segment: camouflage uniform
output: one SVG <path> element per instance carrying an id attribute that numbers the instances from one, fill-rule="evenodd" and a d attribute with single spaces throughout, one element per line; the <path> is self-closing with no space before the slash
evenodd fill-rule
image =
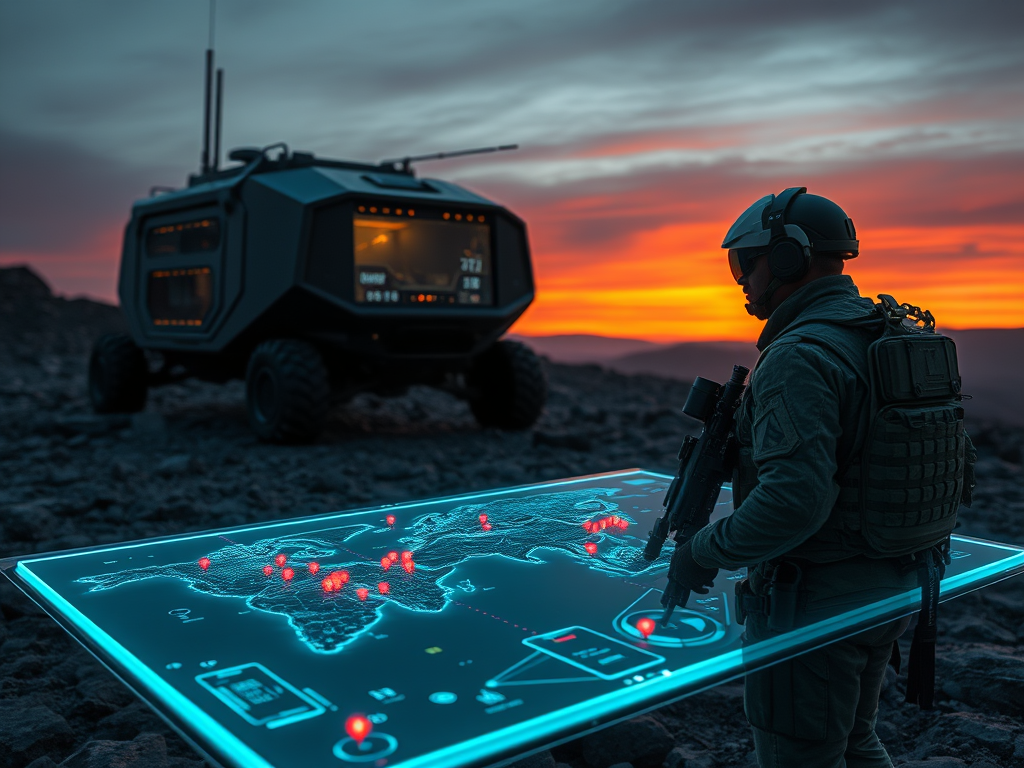
<path id="1" fill-rule="evenodd" d="M 693 538 L 692 553 L 699 566 L 735 569 L 750 565 L 749 586 L 754 595 L 766 596 L 772 570 L 780 559 L 799 564 L 804 573 L 798 602 L 802 624 L 847 608 L 916 588 L 916 574 L 902 572 L 893 561 L 877 559 L 859 534 L 859 517 L 841 481 L 847 458 L 857 456 L 866 430 L 865 418 L 868 408 L 867 349 L 882 327 L 870 300 L 861 297 L 850 276 L 838 275 L 816 279 L 798 289 L 772 313 L 756 345 L 762 353 L 736 415 L 738 458 L 734 481 L 734 514 L 702 529 Z M 878 697 L 894 640 L 906 630 L 910 618 L 900 619 L 745 677 L 745 708 L 762 768 L 871 767 L 893 765 L 874 733 Z M 746 620 L 746 641 L 756 642 L 772 635 L 766 615 L 753 613 Z"/>

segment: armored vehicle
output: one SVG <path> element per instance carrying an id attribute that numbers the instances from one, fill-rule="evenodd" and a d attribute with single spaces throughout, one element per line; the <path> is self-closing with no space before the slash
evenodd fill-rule
<path id="1" fill-rule="evenodd" d="M 547 384 L 539 360 L 525 345 L 499 338 L 532 302 L 534 291 L 526 227 L 511 211 L 452 183 L 415 176 L 410 163 L 432 156 L 371 164 L 323 159 L 279 144 L 261 149 L 236 149 L 228 156 L 238 164 L 220 170 L 205 146 L 202 168 L 182 190 L 157 192 L 135 203 L 124 236 L 118 291 L 131 336 L 103 336 L 95 345 L 89 365 L 89 397 L 98 412 L 132 412 L 143 408 L 149 388 L 191 377 L 214 382 L 244 378 L 250 424 L 260 439 L 277 442 L 305 441 L 319 434 L 330 406 L 363 390 L 392 396 L 415 384 L 437 387 L 466 399 L 480 425 L 519 430 L 533 425 L 544 405 Z"/>

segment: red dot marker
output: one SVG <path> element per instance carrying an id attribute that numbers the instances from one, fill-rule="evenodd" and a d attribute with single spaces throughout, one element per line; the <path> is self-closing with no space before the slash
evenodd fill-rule
<path id="1" fill-rule="evenodd" d="M 288 581 L 292 580 L 295 574 L 293 568 L 284 568 L 281 574 L 283 580 Z"/>
<path id="2" fill-rule="evenodd" d="M 284 566 L 287 560 L 287 556 L 284 554 L 279 554 L 275 556 L 274 561 L 277 566 L 280 567 Z"/>
<path id="3" fill-rule="evenodd" d="M 585 521 L 582 525 L 585 531 L 590 532 L 591 532 L 591 529 L 592 525 L 590 521 Z"/>
<path id="4" fill-rule="evenodd" d="M 360 587 L 356 589 L 357 598 L 361 601 L 365 601 L 368 596 L 368 589 Z"/>
<path id="5" fill-rule="evenodd" d="M 608 522 L 607 518 L 605 518 L 600 521 L 600 529 L 603 530 L 608 526 Z"/>
<path id="6" fill-rule="evenodd" d="M 345 721 L 345 729 L 347 734 L 360 746 L 362 741 L 368 736 L 372 729 L 372 724 L 367 718 L 361 715 L 352 715 Z"/>
<path id="7" fill-rule="evenodd" d="M 340 590 L 345 583 L 349 580 L 349 575 L 347 571 L 341 570 L 343 571 L 335 571 L 330 574 L 328 578 L 332 581 L 336 590 Z"/>
<path id="8" fill-rule="evenodd" d="M 399 561 L 399 554 L 395 551 L 391 551 L 387 553 L 387 558 L 393 563 Z"/>
<path id="9" fill-rule="evenodd" d="M 387 515 L 386 517 L 386 521 L 388 525 L 389 526 L 393 526 L 395 523 L 396 519 L 394 515 Z"/>
<path id="10" fill-rule="evenodd" d="M 262 570 L 264 575 L 270 577 L 273 573 L 273 567 L 270 565 L 265 565 Z"/>
<path id="11" fill-rule="evenodd" d="M 592 542 L 588 542 L 584 545 L 586 550 L 589 554 L 593 555 L 597 553 L 597 544 Z"/>
<path id="12" fill-rule="evenodd" d="M 338 589 L 330 577 L 322 579 L 322 587 L 325 592 L 330 592 L 335 591 Z"/>
<path id="13" fill-rule="evenodd" d="M 401 553 L 401 558 L 403 562 L 407 561 L 411 561 L 413 558 L 413 553 L 410 551 L 405 551 Z"/>
<path id="14" fill-rule="evenodd" d="M 489 531 L 492 529 L 492 525 L 489 523 L 484 523 L 481 528 L 485 531 Z"/>
<path id="15" fill-rule="evenodd" d="M 413 573 L 415 566 L 414 562 L 411 559 L 403 561 L 403 567 L 407 573 Z"/>
<path id="16" fill-rule="evenodd" d="M 628 521 L 624 520 L 625 519 L 620 519 L 618 525 L 619 529 L 625 530 L 627 529 L 629 525 Z"/>
<path id="17" fill-rule="evenodd" d="M 479 520 L 481 524 L 485 524 L 488 520 L 488 516 L 486 514 L 483 514 L 479 515 Z"/>
<path id="18" fill-rule="evenodd" d="M 378 584 L 378 589 L 381 594 L 388 594 L 390 589 L 389 582 L 383 581 Z"/>
<path id="19" fill-rule="evenodd" d="M 392 561 L 386 556 L 381 558 L 380 564 L 385 572 L 391 567 Z"/>
<path id="20" fill-rule="evenodd" d="M 644 617 L 637 621 L 636 626 L 637 629 L 641 634 L 645 640 L 652 634 L 656 626 L 655 621 L 650 618 Z"/>
<path id="21" fill-rule="evenodd" d="M 210 564 L 210 559 L 206 557 L 199 558 L 198 564 L 201 569 L 205 571 L 209 568 Z"/>

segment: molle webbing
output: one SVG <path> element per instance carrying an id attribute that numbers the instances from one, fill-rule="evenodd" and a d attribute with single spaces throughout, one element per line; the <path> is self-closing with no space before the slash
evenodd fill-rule
<path id="1" fill-rule="evenodd" d="M 862 533 L 877 553 L 897 556 L 933 546 L 944 540 L 953 528 L 963 489 L 965 439 L 963 425 L 963 408 L 949 403 L 930 405 L 890 405 L 883 408 L 872 422 L 863 458 L 868 471 L 855 495 L 862 495 Z M 853 502 L 848 490 L 843 501 Z"/>

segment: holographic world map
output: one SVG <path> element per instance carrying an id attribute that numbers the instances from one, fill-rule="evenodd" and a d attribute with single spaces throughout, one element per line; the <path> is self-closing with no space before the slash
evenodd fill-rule
<path id="1" fill-rule="evenodd" d="M 380 620 L 384 604 L 409 611 L 442 612 L 456 588 L 442 584 L 465 561 L 496 555 L 525 563 L 544 564 L 544 551 L 561 553 L 578 567 L 603 571 L 610 575 L 633 576 L 667 567 L 672 547 L 666 548 L 657 562 L 649 563 L 640 556 L 644 542 L 637 535 L 637 514 L 621 514 L 616 499 L 622 488 L 600 487 L 543 493 L 458 506 L 450 510 L 421 514 L 411 521 L 396 540 L 390 535 L 398 524 L 398 514 L 385 515 L 378 525 L 363 523 L 258 540 L 251 544 L 227 543 L 196 560 L 82 576 L 76 582 L 90 585 L 90 592 L 109 590 L 150 579 L 173 578 L 204 594 L 242 599 L 250 609 L 285 616 L 302 642 L 315 652 L 336 653 Z M 364 553 L 382 549 L 372 538 L 383 536 L 397 545 L 377 559 Z"/>

